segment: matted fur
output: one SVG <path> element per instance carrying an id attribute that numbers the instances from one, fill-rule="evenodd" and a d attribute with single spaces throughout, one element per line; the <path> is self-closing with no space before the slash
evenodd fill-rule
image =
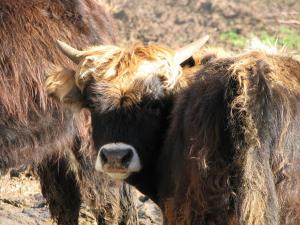
<path id="1" fill-rule="evenodd" d="M 242 197 L 238 203 L 239 213 L 239 222 L 242 224 L 280 224 L 280 216 L 281 204 L 280 199 L 276 196 L 275 181 L 269 177 L 274 174 L 277 175 L 293 160 L 289 156 L 291 149 L 285 147 L 286 143 L 290 141 L 288 137 L 291 132 L 291 123 L 297 123 L 297 116 L 299 119 L 299 112 L 293 98 L 300 95 L 300 64 L 288 57 L 279 57 L 255 52 L 245 56 L 240 62 L 233 65 L 231 69 L 233 74 L 232 78 L 238 82 L 237 96 L 231 103 L 231 118 L 232 123 L 241 123 L 244 135 L 243 146 L 237 143 L 236 150 L 239 152 L 240 156 L 236 157 L 236 161 L 243 170 L 241 176 L 243 184 L 239 191 Z M 262 138 L 262 133 L 262 129 L 271 129 L 267 127 L 262 128 L 259 119 L 270 119 L 268 118 L 262 118 L 261 112 L 257 112 L 256 106 L 259 104 L 266 107 L 279 107 L 279 111 L 282 115 L 278 116 L 274 122 L 276 125 L 273 129 L 277 129 L 276 141 L 274 145 L 274 149 L 270 149 L 271 159 L 271 165 L 265 167 L 269 162 L 268 158 L 263 160 L 261 151 L 265 149 L 266 137 Z M 251 77 L 251 73 L 256 74 L 257 77 Z M 272 101 L 276 102 L 275 106 L 272 105 Z M 262 90 L 264 95 L 260 96 Z M 238 134 L 233 131 L 234 136 Z M 271 130 L 268 132 L 275 132 Z"/>
<path id="2" fill-rule="evenodd" d="M 83 58 L 74 73 L 74 80 L 67 79 L 71 73 L 69 69 L 58 66 L 49 71 L 46 83 L 46 87 L 49 94 L 57 96 L 61 100 L 68 95 L 68 90 L 71 90 L 71 86 L 75 84 L 82 93 L 89 82 L 100 83 L 108 82 L 110 87 L 102 97 L 111 96 L 110 101 L 113 107 L 119 104 L 121 97 L 126 95 L 131 101 L 134 105 L 140 98 L 130 98 L 130 94 L 127 95 L 124 93 L 136 92 L 135 90 L 140 89 L 147 79 L 149 81 L 154 77 L 159 78 L 163 84 L 166 93 L 175 87 L 177 89 L 187 85 L 183 82 L 177 82 L 182 77 L 182 69 L 173 60 L 175 52 L 169 48 L 153 45 L 134 44 L 125 48 L 111 45 L 107 45 L 92 47 L 84 51 L 82 55 Z"/>
<path id="3" fill-rule="evenodd" d="M 300 159 L 299 150 L 299 134 L 296 128 L 300 123 L 300 63 L 287 56 L 279 55 L 272 55 L 259 51 L 254 51 L 235 57 L 230 57 L 211 60 L 198 74 L 200 80 L 178 97 L 173 114 L 173 121 L 171 125 L 165 147 L 161 157 L 159 171 L 164 171 L 160 188 L 167 224 L 228 224 L 232 225 L 299 224 L 299 206 L 300 184 L 298 163 Z M 179 164 L 177 157 L 185 157 Z M 167 194 L 169 190 L 174 190 L 174 194 Z"/>
<path id="4" fill-rule="evenodd" d="M 90 48 L 83 54 L 84 58 L 83 62 L 79 64 L 79 69 L 76 73 L 75 78 L 77 86 L 82 90 L 86 81 L 93 78 L 96 82 L 105 79 L 110 79 L 117 78 L 126 80 L 126 77 L 130 77 L 134 75 L 145 79 L 151 74 L 151 70 L 156 72 L 160 72 L 161 76 L 170 83 L 165 85 L 172 85 L 171 81 L 175 80 L 180 70 L 178 64 L 177 67 L 173 61 L 174 52 L 170 49 L 155 45 L 151 45 L 145 46 L 141 44 L 137 44 L 125 48 L 121 48 L 114 46 L 101 46 Z M 146 61 L 150 61 L 151 63 L 145 72 L 141 67 Z M 171 71 L 173 67 L 177 68 L 177 71 Z M 161 71 L 158 70 L 159 67 Z"/>

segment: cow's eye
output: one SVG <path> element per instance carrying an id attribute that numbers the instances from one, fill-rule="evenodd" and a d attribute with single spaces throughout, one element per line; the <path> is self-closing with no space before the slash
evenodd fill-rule
<path id="1" fill-rule="evenodd" d="M 149 113 L 157 116 L 160 115 L 161 109 L 161 102 L 159 101 L 152 101 L 148 103 L 144 106 L 144 110 L 145 110 Z"/>

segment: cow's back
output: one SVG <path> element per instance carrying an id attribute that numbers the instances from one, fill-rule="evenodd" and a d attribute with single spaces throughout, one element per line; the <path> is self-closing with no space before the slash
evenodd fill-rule
<path id="1" fill-rule="evenodd" d="M 165 211 L 169 224 L 242 224 L 246 225 L 267 224 L 299 224 L 299 192 L 300 182 L 299 178 L 300 146 L 299 140 L 300 108 L 300 63 L 288 56 L 276 55 L 269 55 L 259 51 L 245 54 L 239 56 L 213 60 L 205 65 L 197 74 L 199 79 L 178 97 L 173 113 L 173 118 L 161 160 L 163 166 L 158 170 L 167 175 L 160 176 L 167 179 L 161 181 L 160 190 L 162 197 L 173 190 L 175 194 L 165 201 Z"/>

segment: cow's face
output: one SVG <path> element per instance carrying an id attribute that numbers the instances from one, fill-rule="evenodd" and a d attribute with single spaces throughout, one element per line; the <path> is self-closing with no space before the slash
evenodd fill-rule
<path id="1" fill-rule="evenodd" d="M 143 46 L 139 45 L 124 49 L 113 46 L 101 46 L 82 52 L 73 49 L 61 43 L 61 48 L 67 48 L 63 51 L 68 55 L 72 52 L 70 58 L 78 64 L 76 72 L 65 68 L 56 70 L 49 75 L 47 82 L 47 91 L 77 109 L 84 107 L 89 109 L 92 123 L 94 145 L 97 152 L 97 157 L 95 165 L 96 169 L 118 179 L 131 179 L 136 178 L 151 179 L 155 166 L 168 124 L 168 118 L 171 108 L 173 94 L 179 89 L 186 85 L 180 63 L 191 56 L 195 50 L 188 49 L 190 54 L 185 53 L 180 55 L 170 49 L 153 46 Z M 197 42 L 197 49 L 206 42 L 207 37 Z"/>
<path id="2" fill-rule="evenodd" d="M 109 81 L 104 81 L 93 83 L 87 86 L 85 92 L 86 107 L 90 109 L 92 120 L 94 145 L 98 153 L 96 164 L 96 169 L 110 175 L 111 177 L 119 179 L 126 179 L 133 173 L 141 172 L 149 173 L 155 162 L 162 142 L 167 125 L 167 117 L 171 108 L 171 94 L 165 90 L 164 82 L 158 77 L 149 75 L 148 78 L 141 78 L 136 75 L 128 81 L 123 80 Z M 177 72 L 182 71 L 178 67 Z"/>

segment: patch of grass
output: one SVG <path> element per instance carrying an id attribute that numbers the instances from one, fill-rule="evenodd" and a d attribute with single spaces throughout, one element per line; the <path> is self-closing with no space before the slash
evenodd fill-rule
<path id="1" fill-rule="evenodd" d="M 273 46 L 274 45 L 277 43 L 277 39 L 276 37 L 271 35 L 264 31 L 263 31 L 258 35 L 257 35 L 259 38 L 264 44 L 271 45 Z"/>
<path id="2" fill-rule="evenodd" d="M 226 32 L 222 32 L 219 37 L 221 41 L 225 41 L 230 43 L 231 44 L 236 47 L 244 47 L 247 39 L 243 36 L 239 34 L 235 31 L 228 31 Z"/>
<path id="3" fill-rule="evenodd" d="M 290 49 L 295 52 L 300 52 L 300 33 L 295 30 L 295 29 L 284 26 L 282 26 L 278 29 L 278 33 L 275 35 L 270 34 L 266 31 L 262 31 L 246 35 L 245 37 L 234 30 L 231 30 L 226 32 L 222 32 L 219 37 L 220 40 L 227 43 L 232 45 L 234 47 L 240 48 L 244 47 L 248 40 L 249 40 L 254 36 L 258 37 L 262 42 L 263 43 L 267 45 L 274 46 L 277 44 L 279 47 L 282 46 L 288 47 Z"/>
<path id="4" fill-rule="evenodd" d="M 279 28 L 280 34 L 279 36 L 283 43 L 284 44 L 289 47 L 296 48 L 300 48 L 300 33 L 296 32 L 296 30 L 283 26 Z"/>
<path id="5" fill-rule="evenodd" d="M 264 31 L 261 32 L 257 35 L 262 42 L 270 45 L 274 45 L 277 42 L 279 45 L 288 47 L 296 50 L 296 49 L 300 50 L 300 34 L 298 33 L 293 29 L 283 26 L 279 29 L 277 37 L 272 35 Z"/>

